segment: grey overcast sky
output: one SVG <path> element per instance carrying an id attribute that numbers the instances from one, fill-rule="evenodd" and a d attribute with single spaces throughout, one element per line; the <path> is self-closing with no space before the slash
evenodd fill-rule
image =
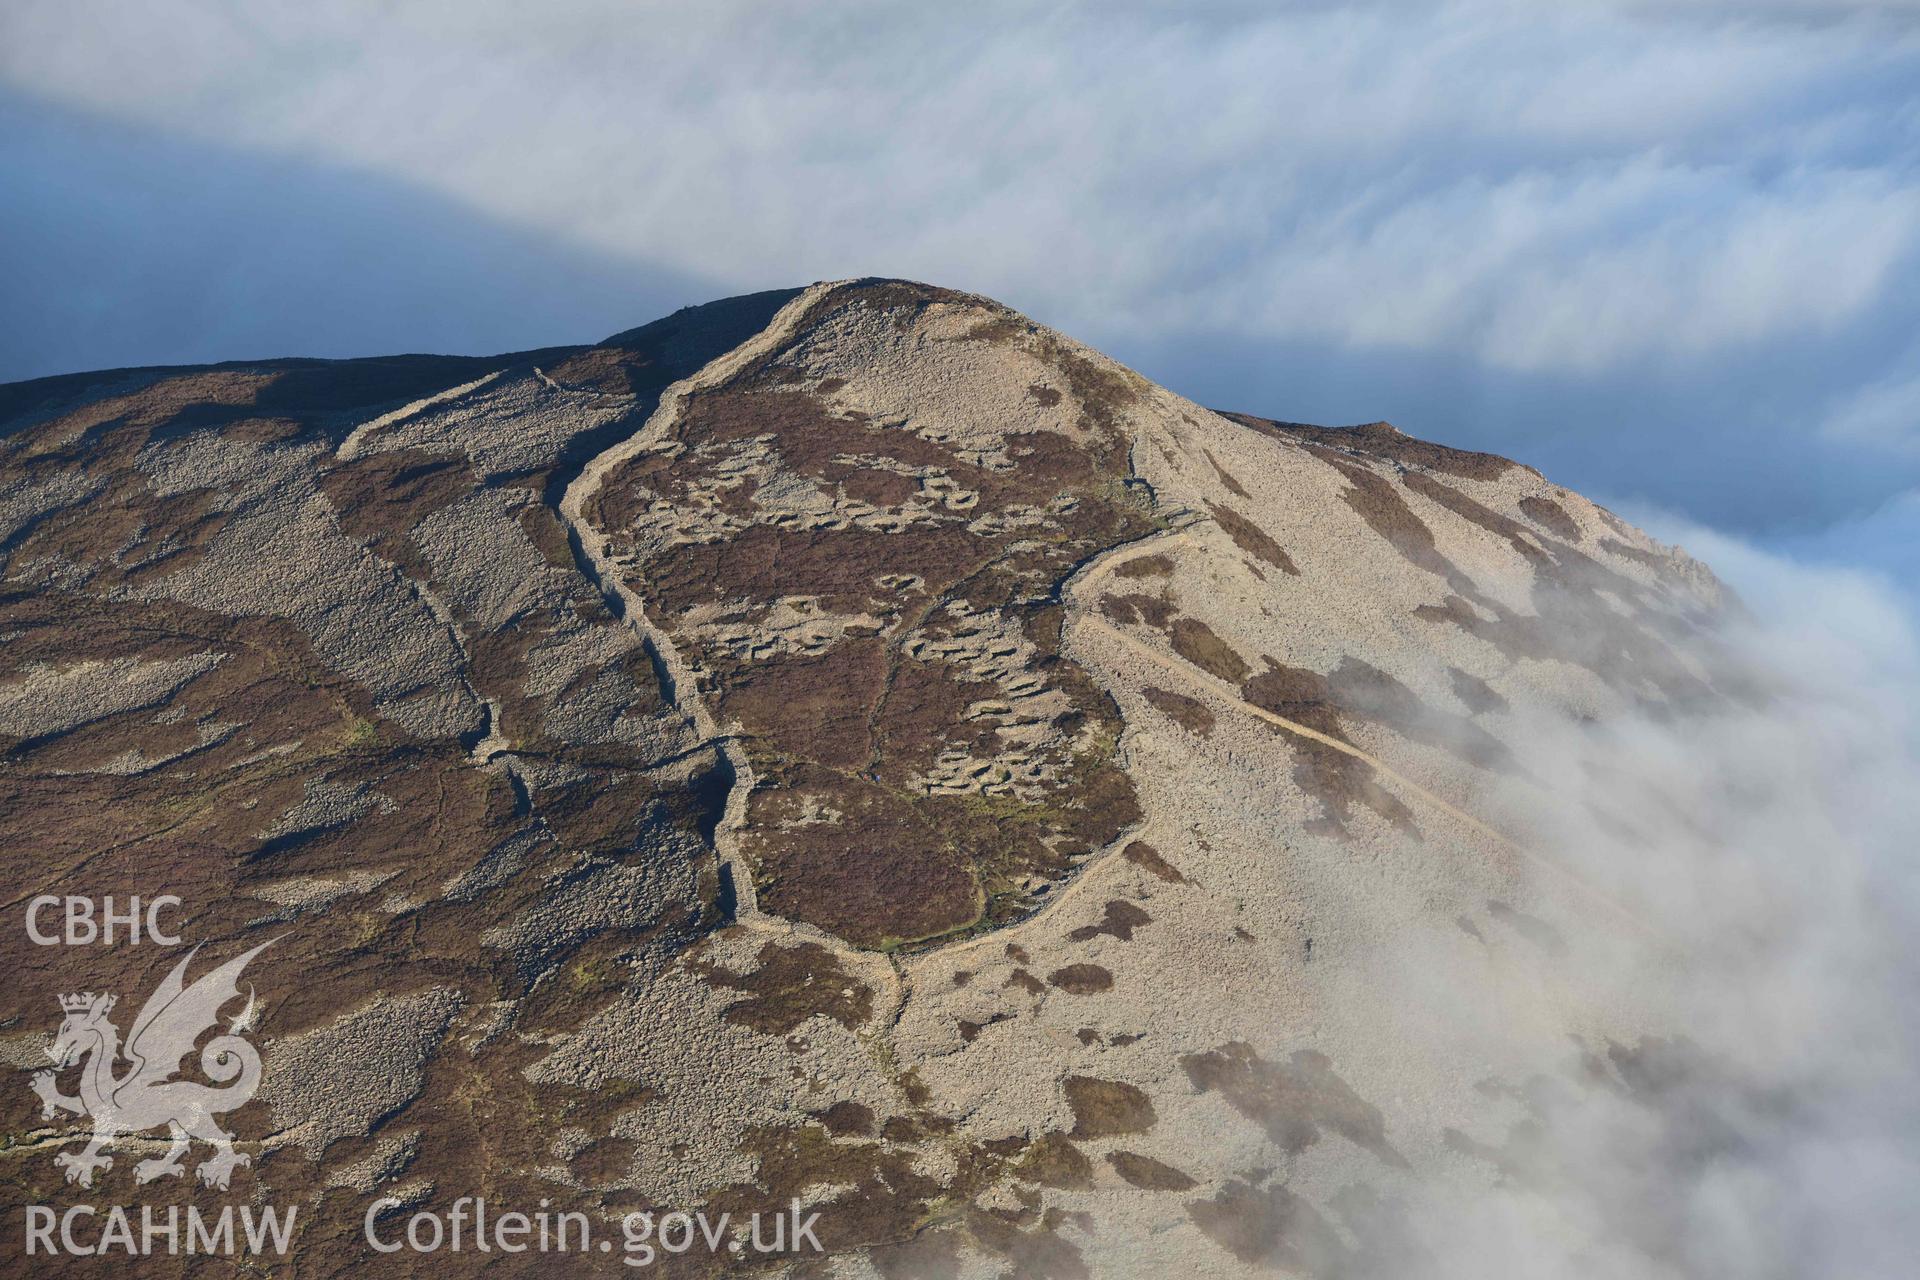
<path id="1" fill-rule="evenodd" d="M 0 11 L 0 380 L 104 366 L 298 354 L 498 350 L 595 338 L 711 296 L 843 275 L 905 275 L 988 293 L 1107 350 L 1159 381 L 1214 406 L 1331 423 L 1387 418 L 1413 433 L 1518 457 L 1605 501 L 1674 513 L 1802 554 L 1920 573 L 1920 0 L 1601 0 L 1307 3 L 664 4 L 582 0 L 521 4 L 10 0 Z"/>

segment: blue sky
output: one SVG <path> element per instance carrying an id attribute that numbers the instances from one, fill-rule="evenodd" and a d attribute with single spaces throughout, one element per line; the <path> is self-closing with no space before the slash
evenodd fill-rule
<path id="1" fill-rule="evenodd" d="M 149 3 L 138 6 L 12 0 L 0 14 L 0 270 L 0 379 L 100 366 L 294 354 L 495 350 L 598 338 L 682 304 L 734 292 L 857 273 L 913 276 L 988 293 L 1087 340 L 1205 404 L 1335 424 L 1386 417 L 1415 434 L 1509 454 L 1605 501 L 1687 517 L 1807 557 L 1862 563 L 1920 578 L 1920 0 L 1243 4 L 774 5 Z"/>

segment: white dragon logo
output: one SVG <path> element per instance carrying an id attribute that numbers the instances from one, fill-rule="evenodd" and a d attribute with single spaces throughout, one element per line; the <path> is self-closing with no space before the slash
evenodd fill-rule
<path id="1" fill-rule="evenodd" d="M 123 1052 L 118 1028 L 108 1019 L 117 997 L 87 993 L 59 997 L 66 1016 L 49 1053 L 57 1068 L 36 1073 L 31 1085 L 41 1099 L 44 1119 L 63 1111 L 92 1117 L 95 1129 L 83 1153 L 63 1152 L 54 1159 L 66 1169 L 66 1181 L 90 1188 L 95 1171 L 111 1168 L 112 1158 L 102 1153 L 116 1138 L 166 1126 L 173 1142 L 165 1155 L 136 1164 L 137 1183 L 184 1174 L 184 1159 L 194 1139 L 210 1144 L 215 1153 L 195 1169 L 199 1180 L 212 1188 L 227 1189 L 233 1169 L 251 1162 L 248 1156 L 233 1150 L 232 1137 L 215 1123 L 214 1116 L 241 1107 L 253 1097 L 260 1081 L 261 1061 L 257 1050 L 239 1034 L 251 1027 L 256 1003 L 250 987 L 246 1007 L 200 1051 L 200 1066 L 205 1075 L 225 1088 L 173 1078 L 203 1032 L 216 1025 L 220 1008 L 239 996 L 238 977 L 248 962 L 274 940 L 267 941 L 187 985 L 183 976 L 198 947 L 190 951 L 156 988 L 134 1021 Z M 60 1093 L 55 1074 L 84 1059 L 77 1098 Z M 115 1075 L 122 1053 L 130 1065 L 124 1074 Z"/>

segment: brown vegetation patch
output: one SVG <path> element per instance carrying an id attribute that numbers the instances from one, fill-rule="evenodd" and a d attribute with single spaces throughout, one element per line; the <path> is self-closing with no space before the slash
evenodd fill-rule
<path id="1" fill-rule="evenodd" d="M 1048 1133 L 1032 1144 L 1013 1169 L 1014 1175 L 1022 1181 L 1062 1189 L 1086 1188 L 1092 1185 L 1092 1167 L 1088 1158 L 1061 1133 Z"/>
<path id="2" fill-rule="evenodd" d="M 1044 996 L 1047 991 L 1047 985 L 1024 968 L 1014 970 L 1003 985 L 1010 987 L 1017 986 L 1033 996 Z"/>
<path id="3" fill-rule="evenodd" d="M 1322 451 L 1317 455 L 1347 478 L 1349 486 L 1342 494 L 1342 500 L 1407 561 L 1456 585 L 1454 589 L 1478 595 L 1468 579 L 1438 549 L 1430 529 L 1408 505 L 1392 482 L 1367 467 L 1348 462 Z"/>
<path id="4" fill-rule="evenodd" d="M 839 478 L 840 489 L 848 498 L 886 508 L 898 507 L 920 491 L 920 484 L 916 478 L 893 471 L 870 468 L 854 468 Z"/>
<path id="5" fill-rule="evenodd" d="M 643 326 L 611 336 L 594 348 L 553 353 L 556 358 L 540 362 L 548 375 L 563 386 L 612 394 L 653 396 L 673 382 L 686 377 L 717 356 L 737 346 L 765 328 L 779 309 L 798 295 L 799 290 L 785 289 L 740 296 L 682 309 Z"/>
<path id="6" fill-rule="evenodd" d="M 1196 1180 L 1171 1165 L 1141 1154 L 1125 1151 L 1115 1151 L 1107 1154 L 1106 1159 L 1124 1181 L 1138 1189 L 1163 1192 L 1185 1192 L 1198 1185 Z"/>
<path id="7" fill-rule="evenodd" d="M 337 511 L 341 527 L 351 535 L 373 545 L 384 558 L 407 567 L 415 577 L 427 576 L 407 537 L 408 531 L 429 515 L 450 506 L 474 490 L 478 481 L 464 457 L 434 455 L 415 449 L 366 454 L 332 468 L 319 476 L 319 483 Z"/>
<path id="8" fill-rule="evenodd" d="M 568 1163 L 574 1175 L 590 1185 L 600 1185 L 625 1178 L 632 1168 L 637 1144 L 627 1139 L 609 1137 L 597 1140 L 572 1157 Z"/>
<path id="9" fill-rule="evenodd" d="M 1389 674 L 1356 657 L 1347 656 L 1327 679 L 1338 709 L 1394 730 L 1403 736 L 1461 756 L 1476 767 L 1512 773 L 1520 768 L 1506 745 L 1466 717 L 1427 706 L 1411 688 Z"/>
<path id="10" fill-rule="evenodd" d="M 1215 717 L 1205 704 L 1196 699 L 1184 695 L 1150 686 L 1144 686 L 1141 692 L 1148 703 L 1188 731 L 1202 737 L 1210 736 L 1216 724 Z"/>
<path id="11" fill-rule="evenodd" d="M 742 729 L 763 739 L 763 750 L 808 758 L 830 768 L 846 769 L 866 763 L 874 751 L 867 715 L 886 678 L 886 657 L 882 641 L 868 636 L 847 639 L 819 657 L 783 657 L 741 667 L 717 698 L 719 713 L 739 721 Z"/>
<path id="12" fill-rule="evenodd" d="M 707 1210 L 740 1216 L 759 1210 L 770 1218 L 797 1197 L 821 1214 L 816 1234 L 826 1251 L 838 1251 L 907 1238 L 923 1218 L 928 1205 L 948 1192 L 947 1184 L 914 1170 L 911 1153 L 892 1149 L 878 1142 L 838 1142 L 814 1125 L 750 1130 L 742 1149 L 755 1159 L 754 1183 L 724 1189 L 710 1199 Z M 823 1203 L 808 1193 L 816 1188 L 849 1188 Z"/>
<path id="13" fill-rule="evenodd" d="M 1196 667 L 1230 683 L 1237 683 L 1247 675 L 1249 668 L 1236 652 L 1204 623 L 1197 619 L 1183 617 L 1174 621 L 1169 632 L 1174 651 Z"/>
<path id="14" fill-rule="evenodd" d="M 1129 843 L 1122 851 L 1122 856 L 1129 862 L 1140 867 L 1164 882 L 1180 884 L 1189 883 L 1184 875 L 1164 858 L 1154 847 L 1143 841 L 1136 840 Z"/>
<path id="15" fill-rule="evenodd" d="M 1319 1140 L 1323 1129 L 1334 1131 L 1394 1167 L 1408 1167 L 1404 1158 L 1386 1141 L 1384 1118 L 1378 1109 L 1357 1096 L 1331 1068 L 1330 1059 L 1314 1050 L 1296 1051 L 1285 1065 L 1265 1062 L 1248 1044 L 1233 1041 L 1212 1052 L 1182 1057 L 1181 1064 L 1196 1089 L 1219 1093 L 1235 1111 L 1262 1128 L 1273 1143 L 1295 1155 Z"/>
<path id="16" fill-rule="evenodd" d="M 1161 554 L 1150 554 L 1123 561 L 1112 570 L 1114 576 L 1123 578 L 1160 577 L 1169 576 L 1173 569 L 1173 563 L 1169 556 Z"/>
<path id="17" fill-rule="evenodd" d="M 1503 712 L 1508 709 L 1508 701 L 1484 680 L 1456 667 L 1447 667 L 1453 693 L 1474 715 L 1491 712 Z"/>
<path id="18" fill-rule="evenodd" d="M 1102 920 L 1097 924 L 1076 928 L 1067 935 L 1071 942 L 1085 942 L 1100 936 L 1111 936 L 1123 941 L 1131 941 L 1134 929 L 1151 922 L 1152 917 L 1137 905 L 1124 900 L 1116 899 L 1107 901 Z"/>
<path id="19" fill-rule="evenodd" d="M 1335 1229 L 1317 1209 L 1278 1183 L 1263 1191 L 1249 1183 L 1235 1179 L 1212 1198 L 1189 1204 L 1190 1218 L 1207 1237 L 1243 1263 L 1301 1275 L 1330 1276 L 1347 1274 L 1348 1250 Z"/>
<path id="20" fill-rule="evenodd" d="M 1135 593 L 1121 595 L 1103 594 L 1100 601 L 1101 611 L 1116 621 L 1125 624 L 1143 623 L 1157 629 L 1166 629 L 1175 614 L 1174 606 L 1163 596 L 1151 596 Z"/>
<path id="21" fill-rule="evenodd" d="M 727 1006 L 723 1013 L 725 1020 L 770 1035 L 788 1035 L 813 1016 L 825 1016 L 852 1030 L 871 1018 L 873 995 L 872 990 L 845 971 L 834 954 L 817 943 L 803 942 L 789 947 L 768 941 L 757 953 L 755 970 L 738 974 L 700 957 L 690 962 L 695 971 L 716 987 L 749 993 L 746 998 Z"/>
<path id="22" fill-rule="evenodd" d="M 1221 413 L 1225 417 L 1277 439 L 1309 443 L 1376 457 L 1404 466 L 1412 466 L 1474 480 L 1493 481 L 1521 464 L 1490 454 L 1447 447 L 1407 435 L 1385 422 L 1332 428 L 1260 418 L 1238 413 Z"/>
<path id="23" fill-rule="evenodd" d="M 818 1113 L 817 1117 L 830 1134 L 836 1137 L 867 1137 L 873 1134 L 875 1127 L 875 1118 L 872 1110 L 863 1104 L 850 1100 L 843 1100 Z"/>
<path id="24" fill-rule="evenodd" d="M 1408 472 L 1403 479 L 1407 487 L 1480 528 L 1506 541 L 1519 554 L 1536 563 L 1551 560 L 1540 544 L 1538 534 L 1519 522 L 1487 507 L 1454 488 L 1420 472 Z"/>
<path id="25" fill-rule="evenodd" d="M 1212 517 L 1243 551 L 1292 576 L 1299 576 L 1299 570 L 1285 550 L 1264 530 L 1247 518 L 1227 507 L 1208 502 L 1207 507 Z"/>
<path id="26" fill-rule="evenodd" d="M 1088 963 L 1079 963 L 1066 966 L 1049 974 L 1048 981 L 1051 985 L 1073 995 L 1090 995 L 1111 990 L 1113 983 L 1112 973 L 1103 967 Z"/>
<path id="27" fill-rule="evenodd" d="M 1537 495 L 1528 495 L 1519 499 L 1518 505 L 1523 514 L 1549 532 L 1567 542 L 1580 542 L 1584 535 L 1579 525 L 1560 505 L 1549 498 Z"/>
<path id="28" fill-rule="evenodd" d="M 1368 763 L 1317 740 L 1296 735 L 1275 727 L 1295 752 L 1294 784 L 1321 801 L 1324 815 L 1312 827 L 1329 833 L 1345 835 L 1356 804 L 1363 805 L 1405 833 L 1418 834 L 1412 811 L 1383 786 Z M 1244 700 L 1284 718 L 1341 741 L 1347 740 L 1327 677 L 1306 669 L 1288 666 L 1263 656 L 1267 670 L 1245 681 L 1241 690 Z"/>
<path id="29" fill-rule="evenodd" d="M 1235 495 L 1241 498 L 1250 500 L 1251 496 L 1237 480 L 1223 468 L 1210 450 L 1203 449 L 1203 453 L 1222 485 Z"/>
<path id="30" fill-rule="evenodd" d="M 1085 1076 L 1067 1076 L 1061 1082 L 1075 1122 L 1069 1136 L 1079 1140 L 1093 1139 L 1146 1132 L 1157 1122 L 1157 1113 L 1146 1093 L 1135 1085 Z"/>
<path id="31" fill-rule="evenodd" d="M 1005 1013 L 997 1013 L 980 1022 L 962 1019 L 957 1021 L 957 1031 L 963 1043 L 971 1043 L 988 1027 L 1010 1019 L 1013 1015 Z"/>
<path id="32" fill-rule="evenodd" d="M 1241 696 L 1252 704 L 1325 733 L 1338 736 L 1339 726 L 1332 703 L 1332 692 L 1326 677 L 1308 669 L 1281 664 L 1270 657 L 1262 657 L 1267 670 L 1246 680 L 1241 687 Z"/>
<path id="33" fill-rule="evenodd" d="M 1616 538 L 1602 538 L 1599 544 L 1602 549 L 1613 554 L 1633 561 L 1658 573 L 1669 574 L 1674 570 L 1674 563 L 1671 557 L 1658 552 L 1631 545 Z"/>
<path id="34" fill-rule="evenodd" d="M 750 796 L 741 843 L 754 864 L 757 892 L 763 908 L 820 925 L 864 946 L 881 946 L 933 936 L 964 927 L 980 916 L 982 896 L 973 864 L 915 802 L 903 803 L 897 793 L 881 785 L 812 766 L 765 771 Z M 836 821 L 801 822 L 810 805 L 840 815 Z"/>

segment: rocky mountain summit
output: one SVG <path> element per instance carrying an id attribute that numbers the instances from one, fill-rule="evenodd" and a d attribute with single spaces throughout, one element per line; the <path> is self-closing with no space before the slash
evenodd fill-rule
<path id="1" fill-rule="evenodd" d="M 232 1124 L 251 1160 L 233 1194 L 301 1206 L 296 1275 L 345 1273 L 367 1258 L 360 1220 L 376 1196 L 443 1210 L 459 1196 L 587 1211 L 817 1209 L 827 1256 L 661 1258 L 669 1275 L 747 1269 L 898 1278 L 1422 1274 L 1408 1188 L 1553 1176 L 1528 1159 L 1554 1088 L 1657 1095 L 1664 1029 L 1585 982 L 1589 951 L 1635 925 L 1632 911 L 1509 829 L 1492 795 L 1550 789 L 1522 729 L 1728 697 L 1701 656 L 1727 603 L 1707 570 L 1521 464 L 1423 442 L 1383 424 L 1332 429 L 1210 411 L 987 299 L 907 282 L 864 279 L 713 302 L 588 346 L 481 357 L 291 360 L 77 375 L 0 387 L 0 784 L 9 911 L 0 1041 L 22 1084 L 6 1094 L 0 1180 L 9 1208 L 77 1197 L 44 1153 L 84 1135 L 84 1122 L 44 1118 L 26 1084 L 68 991 L 150 992 L 179 956 L 165 947 L 33 946 L 17 925 L 30 898 L 179 895 L 181 932 L 211 960 L 279 938 L 254 964 L 263 1084 Z M 1496 1048 L 1402 998 L 1408 973 L 1505 1018 Z M 537 1257 L 395 1255 L 398 1271 L 551 1274 Z M 142 1188 L 154 1203 L 191 1202 L 190 1186 Z"/>

